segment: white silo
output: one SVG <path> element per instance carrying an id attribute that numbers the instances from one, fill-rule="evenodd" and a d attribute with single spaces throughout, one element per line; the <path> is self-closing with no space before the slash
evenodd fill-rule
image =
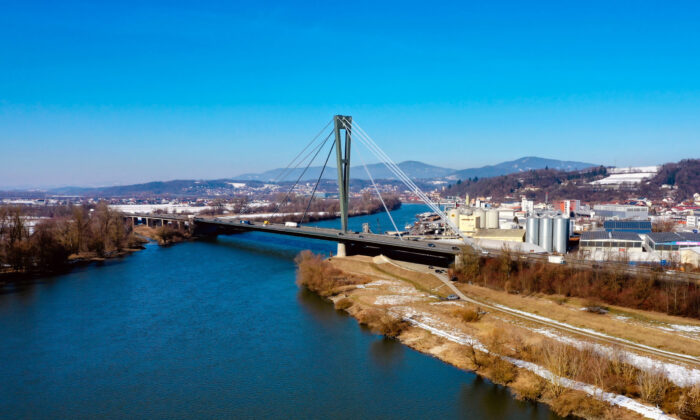
<path id="1" fill-rule="evenodd" d="M 540 219 L 535 217 L 528 217 L 526 224 L 526 242 L 535 245 L 539 245 L 539 235 Z"/>
<path id="2" fill-rule="evenodd" d="M 569 235 L 569 218 L 556 217 L 558 218 L 553 219 L 553 248 L 555 252 L 562 254 L 566 253 Z"/>
<path id="3" fill-rule="evenodd" d="M 480 221 L 479 224 L 479 228 L 482 229 L 486 227 L 486 212 L 482 209 L 478 208 L 474 210 L 473 214 L 474 216 L 478 216 Z"/>
<path id="4" fill-rule="evenodd" d="M 540 219 L 539 240 L 539 245 L 543 248 L 548 252 L 552 252 L 552 219 L 548 217 L 544 217 Z"/>
<path id="5" fill-rule="evenodd" d="M 486 212 L 486 219 L 485 228 L 488 229 L 498 229 L 499 227 L 499 214 L 498 210 L 492 209 L 491 209 Z"/>
<path id="6" fill-rule="evenodd" d="M 460 215 L 459 209 L 455 208 L 449 210 L 448 215 L 448 219 L 452 224 L 454 228 L 459 229 L 459 213 Z"/>

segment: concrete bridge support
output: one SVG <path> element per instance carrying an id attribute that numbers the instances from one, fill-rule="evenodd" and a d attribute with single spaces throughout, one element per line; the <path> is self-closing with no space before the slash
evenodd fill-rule
<path id="1" fill-rule="evenodd" d="M 343 257 L 347 256 L 346 249 L 346 247 L 344 243 L 338 243 L 337 246 L 337 255 L 335 255 L 339 257 Z"/>

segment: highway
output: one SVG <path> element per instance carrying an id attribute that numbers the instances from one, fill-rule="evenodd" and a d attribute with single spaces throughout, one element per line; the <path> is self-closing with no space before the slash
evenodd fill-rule
<path id="1" fill-rule="evenodd" d="M 239 231 L 250 231 L 263 232 L 330 241 L 339 243 L 363 245 L 373 247 L 388 248 L 427 255 L 447 257 L 453 258 L 461 253 L 461 249 L 453 244 L 446 244 L 435 241 L 429 241 L 413 239 L 402 239 L 396 236 L 367 233 L 345 232 L 335 229 L 304 226 L 293 227 L 282 224 L 266 224 L 259 222 L 231 220 L 215 218 L 194 217 L 193 221 L 197 224 L 218 226 Z"/>

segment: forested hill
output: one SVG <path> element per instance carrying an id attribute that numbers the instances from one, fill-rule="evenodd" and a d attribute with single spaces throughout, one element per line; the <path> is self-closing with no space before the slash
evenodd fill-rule
<path id="1" fill-rule="evenodd" d="M 472 196 L 490 196 L 497 201 L 510 200 L 519 200 L 522 195 L 542 202 L 548 192 L 549 199 L 580 199 L 584 201 L 604 201 L 629 198 L 630 196 L 645 197 L 652 199 L 661 199 L 672 194 L 676 200 L 680 201 L 692 198 L 694 193 L 700 193 L 700 159 L 688 159 L 675 163 L 664 164 L 656 176 L 643 183 L 619 189 L 608 187 L 590 185 L 592 181 L 604 178 L 607 174 L 606 168 L 602 166 L 584 170 L 572 171 L 561 171 L 550 169 L 542 169 L 488 178 L 462 180 L 452 185 L 443 194 L 447 196 L 456 195 L 463 196 L 468 193 Z M 661 186 L 670 185 L 672 189 Z"/>

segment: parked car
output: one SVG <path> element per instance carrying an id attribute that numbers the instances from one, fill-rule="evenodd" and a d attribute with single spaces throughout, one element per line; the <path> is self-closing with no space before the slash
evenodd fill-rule
<path id="1" fill-rule="evenodd" d="M 428 243 L 428 246 L 431 247 L 435 247 L 435 244 L 431 243 Z"/>
<path id="2" fill-rule="evenodd" d="M 455 294 L 451 294 L 447 296 L 447 300 L 459 300 L 459 296 L 458 296 Z"/>
<path id="3" fill-rule="evenodd" d="M 248 220 L 240 220 L 239 223 L 242 224 L 249 225 L 252 223 Z"/>

